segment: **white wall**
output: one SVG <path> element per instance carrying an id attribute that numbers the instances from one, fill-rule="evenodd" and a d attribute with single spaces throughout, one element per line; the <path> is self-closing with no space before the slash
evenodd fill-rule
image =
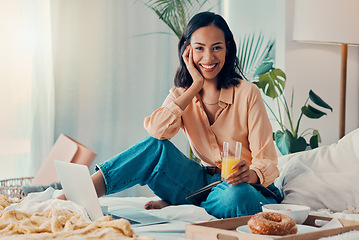
<path id="1" fill-rule="evenodd" d="M 268 32 L 276 31 L 276 67 L 283 69 L 287 75 L 286 96 L 290 101 L 291 90 L 294 89 L 294 115 L 297 119 L 300 114 L 300 110 L 308 96 L 310 88 L 316 93 L 333 108 L 333 112 L 327 111 L 328 115 L 316 120 L 303 117 L 301 121 L 300 132 L 308 128 L 313 128 L 318 129 L 322 138 L 322 145 L 325 145 L 337 142 L 339 135 L 339 94 L 341 47 L 334 45 L 326 45 L 295 42 L 292 39 L 294 7 L 294 0 L 225 0 L 223 13 L 226 17 L 231 29 L 236 36 L 246 31 L 262 29 Z M 346 134 L 359 127 L 359 47 L 348 46 L 348 55 L 347 90 L 346 123 Z"/>
<path id="2" fill-rule="evenodd" d="M 234 35 L 235 39 L 238 43 L 239 36 L 246 34 L 260 31 L 266 34 L 275 36 L 276 40 L 276 63 L 280 68 L 284 67 L 284 35 L 285 25 L 284 4 L 278 4 L 278 0 L 225 0 L 223 3 L 223 14 Z"/>
<path id="3" fill-rule="evenodd" d="M 286 39 L 285 62 L 285 67 L 287 78 L 288 89 L 294 88 L 295 92 L 295 101 L 294 109 L 300 112 L 300 108 L 308 95 L 308 91 L 311 89 L 321 97 L 333 108 L 333 112 L 325 116 L 318 120 L 313 120 L 306 118 L 302 120 L 302 130 L 309 128 L 317 128 L 321 135 L 323 141 L 322 144 L 329 144 L 337 141 L 339 137 L 339 100 L 340 78 L 341 47 L 337 45 L 313 44 L 296 42 L 292 40 L 294 8 L 294 0 L 286 0 Z M 359 127 L 359 47 L 348 46 L 347 86 L 346 127 L 346 134 Z"/>
<path id="4" fill-rule="evenodd" d="M 231 29 L 235 37 L 237 44 L 239 43 L 239 39 L 245 35 L 261 32 L 265 34 L 265 40 L 267 40 L 271 37 L 275 37 L 275 67 L 285 70 L 285 6 L 281 0 L 225 0 L 223 3 L 223 14 Z M 281 129 L 270 111 L 267 111 L 272 124 L 274 131 Z M 277 104 L 268 97 L 262 94 L 267 103 L 268 103 L 273 111 L 277 112 Z"/>

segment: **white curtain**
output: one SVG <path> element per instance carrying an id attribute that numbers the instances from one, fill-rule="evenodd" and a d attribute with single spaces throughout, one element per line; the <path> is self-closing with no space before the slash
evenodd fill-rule
<path id="1" fill-rule="evenodd" d="M 55 136 L 63 133 L 77 140 L 98 153 L 95 163 L 102 162 L 133 145 L 148 134 L 143 127 L 143 121 L 155 108 L 159 107 L 173 84 L 174 73 L 178 65 L 177 54 L 177 37 L 170 33 L 169 29 L 159 20 L 157 16 L 140 1 L 124 1 L 108 0 L 104 1 L 90 0 L 83 1 L 65 0 L 52 1 L 52 8 L 55 90 Z M 135 187 L 119 195 L 140 195 L 151 194 L 145 188 Z M 156 32 L 167 32 L 171 34 L 156 34 Z M 181 145 L 187 145 L 186 141 L 181 141 Z"/>
<path id="2" fill-rule="evenodd" d="M 0 179 L 6 178 L 31 176 L 38 167 L 42 158 L 47 154 L 52 144 L 54 115 L 52 61 L 50 17 L 50 0 L 0 0 L 0 53 L 0 110 L 1 114 L 0 123 Z"/>

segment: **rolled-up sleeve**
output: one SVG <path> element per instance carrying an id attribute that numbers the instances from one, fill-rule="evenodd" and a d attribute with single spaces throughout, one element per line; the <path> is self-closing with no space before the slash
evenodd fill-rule
<path id="1" fill-rule="evenodd" d="M 175 97 L 170 93 L 165 100 L 162 106 L 154 111 L 151 115 L 145 118 L 144 122 L 144 126 L 150 136 L 159 139 L 170 139 L 176 135 L 181 127 L 182 123 L 181 117 L 184 111 L 177 105 L 174 102 Z"/>

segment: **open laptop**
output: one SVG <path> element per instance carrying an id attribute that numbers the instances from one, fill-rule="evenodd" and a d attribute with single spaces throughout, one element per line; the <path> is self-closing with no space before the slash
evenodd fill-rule
<path id="1" fill-rule="evenodd" d="M 85 207 L 86 210 L 91 220 L 94 221 L 104 216 L 100 203 L 87 166 L 78 164 L 55 160 L 54 163 L 64 192 L 67 199 Z M 106 214 L 111 216 L 116 219 L 120 218 L 124 218 L 130 221 L 131 225 L 140 226 L 169 222 L 170 220 L 151 215 L 145 212 L 147 210 L 133 209 L 119 209 Z"/>

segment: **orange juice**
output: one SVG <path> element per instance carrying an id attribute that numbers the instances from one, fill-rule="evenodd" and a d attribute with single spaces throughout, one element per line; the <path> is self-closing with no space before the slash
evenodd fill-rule
<path id="1" fill-rule="evenodd" d="M 224 157 L 222 158 L 221 175 L 222 179 L 223 179 L 227 178 L 230 174 L 236 171 L 238 169 L 232 169 L 233 165 L 239 161 L 241 159 L 231 156 L 229 157 Z"/>

